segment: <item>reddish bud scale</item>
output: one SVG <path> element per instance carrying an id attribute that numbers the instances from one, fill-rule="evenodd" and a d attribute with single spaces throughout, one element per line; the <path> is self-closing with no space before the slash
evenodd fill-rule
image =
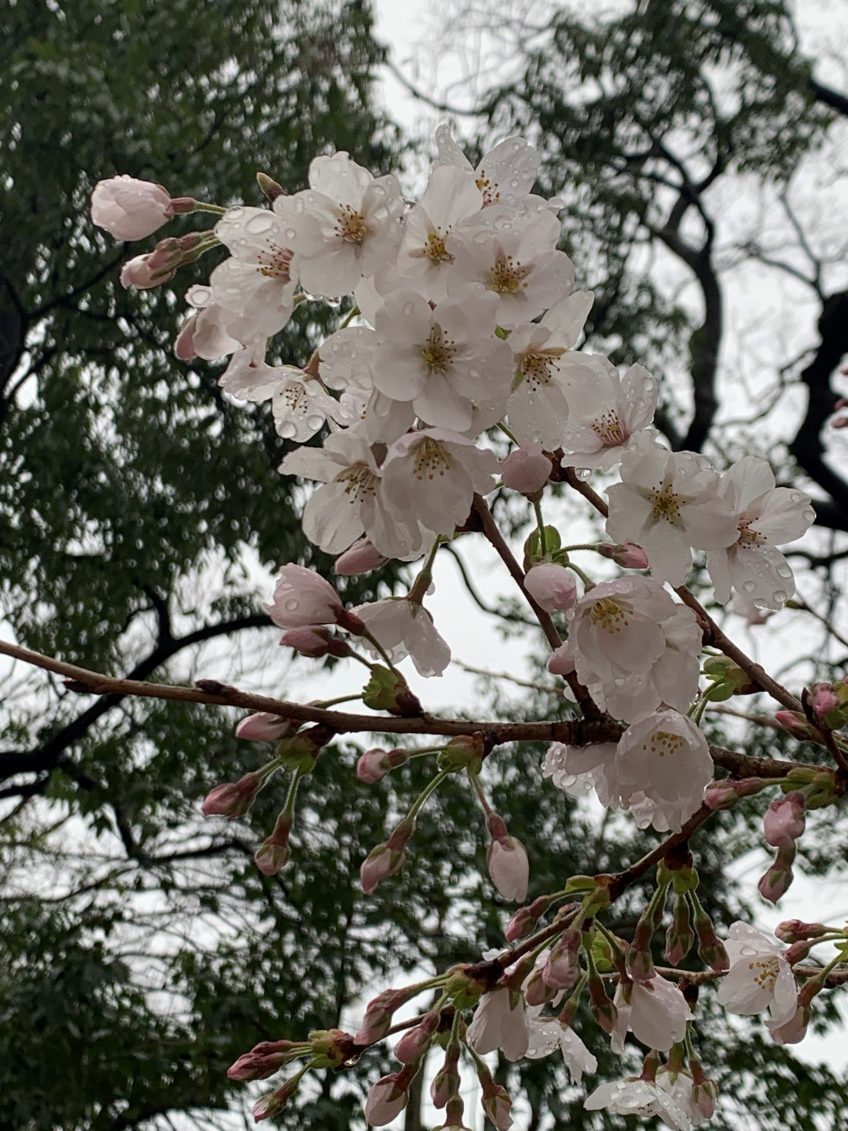
<path id="1" fill-rule="evenodd" d="M 402 1064 L 417 1064 L 426 1053 L 429 1048 L 434 1034 L 439 1025 L 441 1010 L 428 1012 L 419 1024 L 406 1032 L 395 1047 L 394 1055 Z"/>
<path id="2" fill-rule="evenodd" d="M 694 926 L 698 944 L 698 952 L 703 962 L 719 973 L 726 973 L 730 967 L 730 961 L 724 945 L 716 934 L 712 921 L 700 905 L 695 906 Z"/>

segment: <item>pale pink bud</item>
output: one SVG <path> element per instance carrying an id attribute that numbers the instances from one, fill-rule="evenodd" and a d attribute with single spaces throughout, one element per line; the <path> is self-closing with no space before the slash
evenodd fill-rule
<path id="1" fill-rule="evenodd" d="M 561 565 L 553 563 L 543 563 L 531 567 L 527 572 L 524 579 L 525 588 L 541 607 L 549 613 L 556 611 L 569 611 L 574 605 L 577 598 L 577 585 L 573 573 Z"/>
<path id="2" fill-rule="evenodd" d="M 299 1086 L 301 1077 L 296 1074 L 275 1091 L 260 1098 L 253 1106 L 252 1113 L 255 1121 L 258 1122 L 277 1114 L 284 1109 L 288 1101 L 295 1093 Z"/>
<path id="3" fill-rule="evenodd" d="M 151 254 L 135 256 L 123 265 L 120 276 L 120 282 L 124 288 L 151 289 L 173 278 L 174 270 L 163 270 L 156 266 L 155 262 L 151 263 Z"/>
<path id="4" fill-rule="evenodd" d="M 249 741 L 268 742 L 275 741 L 282 737 L 291 727 L 290 722 L 273 713 L 265 712 L 259 712 L 247 716 L 238 723 L 235 730 L 235 737 Z"/>
<path id="5" fill-rule="evenodd" d="M 571 674 L 575 671 L 575 659 L 567 641 L 558 647 L 550 657 L 547 664 L 547 668 L 550 673 L 555 675 L 559 675 L 564 677 Z"/>
<path id="6" fill-rule="evenodd" d="M 305 625 L 285 631 L 280 640 L 280 645 L 293 647 L 299 654 L 312 658 L 323 657 L 329 653 L 333 638 L 330 632 L 322 626 L 316 625 Z"/>
<path id="7" fill-rule="evenodd" d="M 775 713 L 775 719 L 791 736 L 799 740 L 815 740 L 818 736 L 813 730 L 804 716 L 797 712 L 788 710 L 782 710 Z"/>
<path id="8" fill-rule="evenodd" d="M 360 884 L 365 894 L 370 894 L 374 892 L 381 881 L 395 874 L 402 868 L 405 856 L 404 850 L 393 850 L 385 843 L 375 847 L 362 863 L 360 871 Z"/>
<path id="9" fill-rule="evenodd" d="M 220 815 L 232 820 L 246 814 L 258 793 L 264 780 L 256 773 L 248 773 L 236 782 L 220 784 L 212 789 L 201 804 L 201 811 L 204 816 Z"/>
<path id="10" fill-rule="evenodd" d="M 775 936 L 781 941 L 788 943 L 818 938 L 827 933 L 827 928 L 821 923 L 805 922 L 797 919 L 783 921 L 777 925 L 774 932 Z"/>
<path id="11" fill-rule="evenodd" d="M 367 1122 L 374 1126 L 383 1126 L 391 1122 L 397 1117 L 407 1104 L 408 1098 L 408 1092 L 398 1085 L 398 1074 L 391 1074 L 383 1077 L 374 1083 L 369 1091 L 365 1107 L 365 1117 Z"/>
<path id="12" fill-rule="evenodd" d="M 531 446 L 524 448 L 518 448 L 511 452 L 501 463 L 501 472 L 504 485 L 525 495 L 533 495 L 542 489 L 547 482 L 551 471 L 551 461 L 543 453 L 540 446 Z"/>
<path id="13" fill-rule="evenodd" d="M 355 576 L 369 572 L 382 566 L 389 560 L 376 549 L 368 539 L 363 538 L 356 542 L 336 559 L 334 566 L 334 573 L 340 576 Z"/>
<path id="14" fill-rule="evenodd" d="M 91 198 L 91 216 L 94 224 L 108 231 L 114 238 L 122 240 L 136 240 L 145 238 L 153 233 L 169 219 L 172 213 L 170 195 L 163 186 L 123 175 L 99 181 L 95 186 Z"/>
<path id="15" fill-rule="evenodd" d="M 487 865 L 493 884 L 504 899 L 520 902 L 526 898 L 529 880 L 529 862 L 525 849 L 519 840 L 511 836 L 505 836 L 491 842 L 487 852 Z"/>
<path id="16" fill-rule="evenodd" d="M 434 1034 L 439 1024 L 440 1018 L 440 1011 L 436 1010 L 426 1014 L 420 1023 L 406 1032 L 401 1038 L 395 1048 L 394 1055 L 402 1064 L 415 1064 L 422 1058 L 429 1048 Z"/>
<path id="17" fill-rule="evenodd" d="M 764 817 L 764 838 L 768 844 L 777 847 L 791 843 L 801 837 L 805 828 L 805 819 L 806 797 L 799 791 L 794 791 L 772 802 Z"/>
<path id="18" fill-rule="evenodd" d="M 373 784 L 380 780 L 390 771 L 408 761 L 410 752 L 400 749 L 389 751 L 379 748 L 374 748 L 363 753 L 357 761 L 356 774 L 359 779 L 369 784 Z"/>
<path id="19" fill-rule="evenodd" d="M 546 912 L 553 902 L 553 898 L 548 896 L 540 896 L 529 905 L 518 909 L 511 918 L 505 930 L 505 936 L 509 942 L 513 942 L 523 937 L 531 932 L 540 917 Z"/>
<path id="20" fill-rule="evenodd" d="M 814 712 L 820 719 L 839 706 L 839 699 L 832 684 L 828 682 L 820 682 L 812 685 L 810 689 L 810 703 Z"/>
<path id="21" fill-rule="evenodd" d="M 276 875 L 287 863 L 289 856 L 288 844 L 270 843 L 266 841 L 261 844 L 254 854 L 254 861 L 261 872 L 267 876 Z"/>
<path id="22" fill-rule="evenodd" d="M 571 928 L 559 938 L 550 951 L 542 973 L 546 984 L 558 990 L 569 990 L 576 984 L 581 974 L 579 959 L 582 938 L 579 930 Z"/>
<path id="23" fill-rule="evenodd" d="M 283 567 L 275 587 L 272 603 L 266 606 L 266 611 L 274 623 L 285 629 L 336 623 L 344 611 L 341 599 L 333 587 L 316 572 L 296 564 L 289 564 Z"/>
<path id="24" fill-rule="evenodd" d="M 627 568 L 643 570 L 648 568 L 647 556 L 642 548 L 636 544 L 627 542 L 614 547 L 612 556 L 614 561 L 623 568 Z"/>
<path id="25" fill-rule="evenodd" d="M 227 1071 L 228 1078 L 243 1082 L 266 1078 L 275 1072 L 292 1058 L 292 1050 L 297 1048 L 296 1043 L 286 1040 L 270 1042 L 262 1042 L 254 1047 L 251 1051 L 240 1056 Z"/>
<path id="26" fill-rule="evenodd" d="M 758 884 L 758 889 L 763 898 L 774 904 L 782 897 L 791 885 L 794 877 L 792 863 L 796 852 L 793 840 L 780 846 L 775 860 L 760 880 Z"/>
<path id="27" fill-rule="evenodd" d="M 485 1088 L 482 1100 L 482 1106 L 487 1117 L 499 1131 L 508 1131 L 513 1122 L 511 1115 L 511 1100 L 505 1089 L 492 1081 L 490 1087 Z"/>

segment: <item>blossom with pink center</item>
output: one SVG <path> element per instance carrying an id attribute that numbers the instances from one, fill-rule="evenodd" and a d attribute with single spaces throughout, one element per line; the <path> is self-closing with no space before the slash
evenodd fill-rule
<path id="1" fill-rule="evenodd" d="M 310 163 L 309 188 L 290 196 L 279 196 L 272 206 L 281 223 L 285 245 L 295 252 L 292 271 L 308 292 L 330 298 L 350 294 L 363 276 L 373 275 L 394 260 L 401 237 L 402 198 L 398 181 L 393 174 L 377 178 L 350 158 L 346 152 L 318 157 Z"/>
<path id="2" fill-rule="evenodd" d="M 594 586 L 576 603 L 568 641 L 578 677 L 601 708 L 628 721 L 665 703 L 685 711 L 697 692 L 700 671 L 699 660 L 702 634 L 694 612 L 676 602 L 658 582 L 651 578 L 628 576 Z"/>
<path id="3" fill-rule="evenodd" d="M 612 1115 L 635 1116 L 645 1118 L 658 1117 L 675 1131 L 691 1131 L 692 1124 L 686 1112 L 680 1105 L 675 1097 L 657 1083 L 638 1078 L 628 1078 L 624 1081 L 610 1082 L 601 1085 L 587 1097 L 583 1106 L 588 1110 L 608 1110 Z"/>
<path id="4" fill-rule="evenodd" d="M 725 548 L 711 548 L 707 556 L 707 566 L 714 585 L 716 598 L 722 603 L 728 601 L 732 589 L 759 608 L 780 609 L 795 591 L 792 569 L 776 545 L 795 541 L 803 535 L 816 519 L 809 495 L 796 489 L 776 487 L 774 475 L 767 461 L 756 456 L 745 456 L 721 476 L 718 492 L 731 508 L 737 525 L 736 538 Z"/>
<path id="5" fill-rule="evenodd" d="M 610 504 L 606 528 L 610 537 L 617 542 L 632 541 L 644 548 L 653 576 L 674 586 L 684 584 L 692 563 L 692 549 L 723 550 L 737 540 L 737 524 L 729 502 L 718 493 L 719 477 L 703 457 L 691 452 L 671 452 L 648 440 L 644 440 L 623 454 L 620 483 L 607 488 Z"/>
<path id="6" fill-rule="evenodd" d="M 611 1036 L 612 1049 L 618 1052 L 623 1051 L 626 1031 L 632 1031 L 635 1037 L 649 1048 L 665 1052 L 669 1051 L 674 1043 L 682 1041 L 686 1034 L 687 1022 L 694 1016 L 678 986 L 656 974 L 650 981 L 642 983 L 619 983 L 613 1000 L 617 1010 L 617 1024 Z"/>
<path id="7" fill-rule="evenodd" d="M 345 612 L 340 598 L 333 586 L 314 571 L 296 564 L 283 566 L 276 584 L 272 602 L 264 608 L 275 624 L 285 629 L 325 624 L 336 624 Z"/>
<path id="8" fill-rule="evenodd" d="M 529 193 L 535 180 L 541 160 L 539 152 L 524 139 L 516 136 L 507 138 L 492 148 L 474 168 L 453 137 L 449 126 L 443 123 L 436 128 L 435 135 L 437 153 L 436 164 L 455 168 L 464 172 L 473 172 L 476 186 L 481 194 L 483 207 L 520 198 Z"/>
<path id="9" fill-rule="evenodd" d="M 718 990 L 718 1002 L 730 1012 L 747 1016 L 769 1010 L 772 1024 L 777 1027 L 783 1026 L 793 1018 L 797 1008 L 798 992 L 793 972 L 785 957 L 785 948 L 754 927 L 738 921 L 731 925 L 725 945 L 731 965 Z"/>
<path id="10" fill-rule="evenodd" d="M 329 554 L 338 554 L 350 547 L 364 533 L 375 547 L 388 558 L 414 556 L 421 550 L 426 538 L 419 526 L 387 503 L 381 469 L 376 464 L 370 444 L 363 438 L 347 432 L 330 435 L 321 448 L 304 447 L 287 454 L 280 466 L 280 472 L 303 476 L 323 483 L 307 501 L 302 518 L 304 532 L 309 540 Z"/>
<path id="11" fill-rule="evenodd" d="M 408 516 L 408 520 L 438 534 L 450 535 L 467 520 L 475 493 L 485 494 L 493 489 L 497 460 L 493 452 L 477 448 L 467 437 L 445 429 L 432 428 L 405 434 L 390 447 L 382 468 L 384 495 L 396 514 Z M 381 548 L 376 538 L 371 539 Z"/>
<path id="12" fill-rule="evenodd" d="M 519 1061 L 526 1053 L 529 1041 L 529 1029 L 525 1001 L 522 993 L 503 986 L 499 986 L 481 996 L 466 1034 L 467 1043 L 481 1056 L 500 1048 L 509 1061 Z"/>
<path id="13" fill-rule="evenodd" d="M 542 489 L 549 479 L 551 471 L 551 461 L 542 451 L 540 444 L 515 448 L 501 463 L 501 476 L 504 486 L 526 495 L 533 495 Z"/>
<path id="14" fill-rule="evenodd" d="M 455 301 L 447 301 L 433 309 L 425 298 L 411 290 L 402 290 L 388 298 L 376 315 L 377 342 L 373 362 L 374 387 L 391 399 L 410 402 L 419 418 L 428 424 L 463 432 L 472 425 L 474 402 L 499 402 L 501 413 L 505 407 L 511 376 L 511 354 L 508 344 L 495 336 L 497 300 L 494 295 L 472 290 Z"/>
<path id="15" fill-rule="evenodd" d="M 352 610 L 362 621 L 394 663 L 409 656 L 419 674 L 425 677 L 441 676 L 450 661 L 451 653 L 447 644 L 435 628 L 429 613 L 421 605 L 403 598 L 389 598 L 358 606 Z M 363 639 L 362 644 L 378 660 L 381 655 L 367 639 Z"/>
<path id="16" fill-rule="evenodd" d="M 432 170 L 427 188 L 420 201 L 412 206 L 404 217 L 403 233 L 395 262 L 389 270 L 380 274 L 375 280 L 378 290 L 388 297 L 398 289 L 412 289 L 430 302 L 441 303 L 447 299 L 447 281 L 454 258 L 446 249 L 445 240 L 456 224 L 480 211 L 484 198 L 470 170 L 437 164 Z"/>
<path id="17" fill-rule="evenodd" d="M 557 611 L 565 612 L 573 608 L 577 597 L 577 584 L 573 573 L 563 566 L 553 563 L 541 563 L 531 567 L 525 575 L 524 584 L 529 593 L 544 610 L 550 613 Z"/>
<path id="18" fill-rule="evenodd" d="M 160 228 L 173 215 L 170 194 L 163 186 L 124 175 L 120 175 L 97 182 L 91 196 L 91 216 L 94 224 L 106 230 L 116 239 L 132 241 L 145 238 Z"/>
<path id="19" fill-rule="evenodd" d="M 633 365 L 621 376 L 613 365 L 603 356 L 575 355 L 573 360 L 581 362 L 567 373 L 568 420 L 560 443 L 567 453 L 562 462 L 563 466 L 607 470 L 619 463 L 632 444 L 632 438 L 650 426 L 656 409 L 658 386 L 657 380 L 640 365 Z"/>
<path id="20" fill-rule="evenodd" d="M 454 294 L 472 282 L 498 297 L 497 321 L 500 326 L 511 327 L 530 321 L 570 293 L 574 280 L 574 267 L 568 256 L 556 248 L 561 232 L 559 221 L 543 204 L 541 208 L 494 205 L 456 226 L 446 241 L 446 248 L 455 258 L 448 284 L 449 294 Z"/>
<path id="21" fill-rule="evenodd" d="M 564 1025 L 555 1017 L 542 1017 L 542 1007 L 529 1007 L 527 1011 L 529 1028 L 529 1043 L 525 1054 L 528 1059 L 540 1059 L 549 1055 L 559 1049 L 562 1055 L 572 1083 L 577 1084 L 581 1083 L 583 1074 L 597 1072 L 597 1059 L 589 1050 L 577 1033 L 568 1026 Z"/>
<path id="22" fill-rule="evenodd" d="M 227 211 L 215 226 L 215 234 L 232 255 L 212 270 L 209 281 L 213 300 L 242 320 L 242 341 L 247 342 L 257 337 L 267 338 L 282 329 L 289 320 L 294 306 L 295 280 L 291 270 L 292 252 L 285 240 L 283 225 L 274 212 L 268 209 L 241 206 Z"/>
<path id="23" fill-rule="evenodd" d="M 569 413 L 565 368 L 573 358 L 583 356 L 571 353 L 582 331 L 593 302 L 593 292 L 575 292 L 552 306 L 538 323 L 526 322 L 515 325 L 507 341 L 514 355 L 515 373 L 512 392 L 507 405 L 507 416 L 511 430 L 521 443 L 537 443 L 554 450 L 561 446 Z"/>

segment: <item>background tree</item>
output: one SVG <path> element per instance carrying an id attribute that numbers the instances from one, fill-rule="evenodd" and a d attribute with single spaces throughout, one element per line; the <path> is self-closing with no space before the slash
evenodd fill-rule
<path id="1" fill-rule="evenodd" d="M 3 18 L 13 61 L 1 78 L 7 165 L 3 209 L 12 237 L 2 265 L 4 358 L 2 543 L 5 617 L 19 641 L 84 664 L 143 677 L 167 668 L 174 679 L 213 674 L 279 690 L 280 659 L 257 603 L 258 569 L 309 556 L 291 517 L 288 483 L 272 472 L 284 449 L 265 412 L 236 408 L 219 392 L 211 370 L 184 367 L 169 352 L 180 302 L 169 289 L 129 298 L 113 286 L 121 256 L 87 224 L 85 200 L 95 179 L 121 170 L 203 198 L 259 202 L 252 171 L 261 167 L 292 188 L 302 185 L 309 159 L 323 147 L 346 148 L 369 168 L 384 170 L 397 139 L 371 105 L 370 80 L 381 55 L 362 4 L 224 5 L 200 28 L 189 5 L 103 4 L 80 14 L 10 11 Z M 366 826 L 377 841 L 387 820 L 422 784 L 413 767 L 374 790 L 352 786 L 352 749 L 322 761 L 308 794 L 292 867 L 274 881 L 261 880 L 250 860 L 257 833 L 273 821 L 274 802 L 263 798 L 247 826 L 200 825 L 195 804 L 210 786 L 260 762 L 219 712 L 109 698 L 87 701 L 16 671 L 8 676 L 3 762 L 5 863 L 0 1081 L 11 1125 L 32 1128 L 160 1128 L 189 1111 L 193 1126 L 243 1126 L 244 1098 L 229 1091 L 222 1068 L 255 1041 L 354 1019 L 372 983 L 426 963 L 444 967 L 500 943 L 505 912 L 479 875 L 483 847 L 461 794 L 426 814 L 404 877 L 366 901 L 352 883 Z M 703 311 L 672 301 L 638 259 L 679 211 L 677 237 L 701 263 L 708 225 L 674 162 L 652 147 L 688 128 L 709 160 L 709 106 L 701 80 L 714 66 L 774 95 L 751 98 L 733 136 L 755 139 L 738 165 L 769 185 L 822 136 L 828 120 L 809 99 L 810 68 L 784 39 L 788 25 L 777 4 L 721 5 L 740 37 L 710 35 L 710 6 L 694 7 L 677 39 L 658 35 L 662 5 L 640 4 L 628 24 L 591 29 L 566 14 L 528 64 L 527 85 L 502 92 L 484 106 L 493 133 L 539 118 L 551 183 L 575 185 L 568 230 L 591 232 L 574 261 L 590 265 L 597 296 L 593 342 L 693 379 L 701 397 L 669 399 L 664 423 L 677 443 L 698 416 L 706 437 L 723 387 L 701 277 L 684 255 L 677 256 L 702 286 Z M 598 871 L 623 867 L 646 840 L 622 822 L 598 828 L 591 815 L 552 792 L 539 801 L 538 750 L 501 753 L 493 771 L 494 799 L 513 831 L 527 841 L 542 890 L 594 859 Z M 744 1074 L 737 1101 L 764 1128 L 835 1118 L 846 1098 L 831 1074 L 718 1025 L 714 1036 Z M 533 1126 L 602 1126 L 554 1064 L 521 1068 Z M 361 1127 L 358 1078 L 345 1074 L 285 1117 L 287 1128 Z M 723 860 L 757 838 L 729 818 L 705 859 L 704 882 L 721 918 L 738 914 L 735 892 L 719 893 Z M 613 102 L 573 124 L 563 76 L 580 53 L 588 85 L 616 77 Z M 306 360 L 319 315 L 309 305 L 284 341 L 285 360 Z M 513 710 L 561 715 L 568 706 L 542 692 Z M 502 691 L 481 688 L 481 702 L 503 711 Z M 422 1126 L 422 1108 L 411 1105 L 407 1131 Z M 810 1099 L 801 1115 L 790 1076 Z M 688 371 L 678 361 L 687 342 L 693 359 Z M 717 279 L 712 242 L 705 261 Z"/>

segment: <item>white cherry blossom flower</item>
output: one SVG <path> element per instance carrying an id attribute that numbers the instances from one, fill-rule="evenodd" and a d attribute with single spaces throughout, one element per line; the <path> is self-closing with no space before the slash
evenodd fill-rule
<path id="1" fill-rule="evenodd" d="M 491 451 L 478 449 L 465 437 L 445 429 L 432 428 L 405 434 L 390 447 L 383 465 L 383 488 L 385 497 L 396 513 L 438 534 L 452 535 L 456 527 L 464 523 L 469 514 L 475 493 L 485 494 L 493 488 L 498 459 Z"/>
<path id="2" fill-rule="evenodd" d="M 267 338 L 282 329 L 288 321 L 293 310 L 295 285 L 291 272 L 292 253 L 285 241 L 282 222 L 271 210 L 252 207 L 237 207 L 227 211 L 215 226 L 215 234 L 232 254 L 212 271 L 209 282 L 213 301 L 242 320 L 240 341 L 246 343 L 257 337 Z"/>
<path id="3" fill-rule="evenodd" d="M 114 238 L 122 240 L 138 240 L 149 236 L 164 224 L 173 214 L 170 194 L 163 186 L 124 175 L 118 175 L 108 179 L 97 181 L 91 196 L 91 216 L 94 224 L 108 231 Z"/>
<path id="4" fill-rule="evenodd" d="M 517 1061 L 525 1056 L 529 1041 L 529 1028 L 524 997 L 520 992 L 511 990 L 504 986 L 498 986 L 481 997 L 467 1030 L 466 1041 L 480 1056 L 500 1048 L 508 1060 Z"/>
<path id="5" fill-rule="evenodd" d="M 301 448 L 285 456 L 279 470 L 285 474 L 293 474 L 324 483 L 311 496 L 304 509 L 302 520 L 305 535 L 327 553 L 338 554 L 345 550 L 364 533 L 376 548 L 387 557 L 415 556 L 421 549 L 426 537 L 418 526 L 388 507 L 384 496 L 381 475 L 368 441 L 348 432 L 328 436 L 322 448 Z"/>
<path id="6" fill-rule="evenodd" d="M 542 1006 L 532 1006 L 527 1008 L 529 1032 L 529 1041 L 525 1056 L 529 1059 L 542 1059 L 559 1049 L 562 1055 L 572 1083 L 577 1084 L 581 1083 L 584 1073 L 593 1073 L 597 1071 L 597 1060 L 574 1030 L 563 1024 L 555 1017 L 542 1016 Z"/>
<path id="7" fill-rule="evenodd" d="M 746 1016 L 761 1013 L 768 1008 L 773 1026 L 780 1027 L 793 1019 L 797 1009 L 797 987 L 792 970 L 785 957 L 785 948 L 754 927 L 738 921 L 731 925 L 725 945 L 731 964 L 718 990 L 717 1001 L 730 1012 Z"/>
<path id="8" fill-rule="evenodd" d="M 776 487 L 774 475 L 767 461 L 756 456 L 745 456 L 721 476 L 718 491 L 731 507 L 737 522 L 737 540 L 727 548 L 713 550 L 707 554 L 707 566 L 715 588 L 716 599 L 723 603 L 730 598 L 731 588 L 759 608 L 778 609 L 794 594 L 795 586 L 791 567 L 776 545 L 794 541 L 803 535 L 815 519 L 810 497 L 799 490 Z"/>
<path id="9" fill-rule="evenodd" d="M 705 736 L 688 717 L 672 709 L 651 712 L 634 721 L 620 738 L 616 751 L 616 777 L 623 796 L 629 803 L 637 792 L 655 804 L 652 822 L 656 813 L 662 814 L 663 822 L 674 832 L 701 806 L 706 787 L 712 779 L 713 766 Z"/>
<path id="10" fill-rule="evenodd" d="M 580 335 L 593 301 L 593 292 L 575 292 L 549 309 L 539 323 L 520 323 L 513 328 L 508 341 L 515 358 L 516 371 L 507 411 L 510 427 L 520 442 L 527 444 L 539 443 L 553 450 L 561 446 L 569 411 L 563 367 Z"/>
<path id="11" fill-rule="evenodd" d="M 691 1131 L 692 1124 L 686 1112 L 679 1104 L 674 1096 L 657 1084 L 640 1078 L 629 1078 L 623 1081 L 603 1083 L 588 1096 L 584 1103 L 586 1110 L 608 1110 L 612 1115 L 637 1116 L 645 1118 L 658 1117 L 675 1131 Z"/>
<path id="12" fill-rule="evenodd" d="M 423 606 L 403 598 L 390 598 L 355 607 L 352 612 L 359 617 L 395 663 L 409 656 L 419 674 L 425 677 L 440 676 L 450 662 L 451 654 L 448 645 L 434 627 L 431 616 Z M 381 654 L 366 640 L 362 640 L 363 645 L 379 660 Z"/>
<path id="13" fill-rule="evenodd" d="M 521 212 L 510 206 L 496 205 L 456 226 L 446 241 L 446 249 L 456 257 L 448 284 L 449 293 L 455 293 L 468 283 L 475 283 L 499 297 L 497 322 L 504 328 L 531 321 L 544 310 L 568 295 L 574 282 L 574 267 L 567 255 L 555 249 L 560 233 L 560 223 L 550 210 L 525 208 Z"/>
<path id="14" fill-rule="evenodd" d="M 693 1015 L 680 989 L 667 979 L 655 974 L 647 983 L 619 983 L 613 1000 L 618 1014 L 616 1027 L 611 1037 L 613 1051 L 622 1052 L 624 1048 L 624 1038 L 627 1031 L 632 1031 L 635 1037 L 649 1048 L 668 1053 L 674 1043 L 684 1040 L 687 1022 Z"/>
<path id="15" fill-rule="evenodd" d="M 336 297 L 352 292 L 363 276 L 373 275 L 393 260 L 401 237 L 400 222 L 403 206 L 399 183 L 393 173 L 377 179 L 350 158 L 345 151 L 315 158 L 310 165 L 309 188 L 290 196 L 280 196 L 274 202 L 274 209 L 280 220 L 286 245 L 295 252 L 292 270 L 308 292 L 326 297 Z"/>
<path id="16" fill-rule="evenodd" d="M 473 172 L 476 186 L 482 194 L 484 207 L 522 197 L 529 193 L 537 174 L 541 158 L 537 150 L 521 137 L 510 137 L 499 143 L 485 155 L 475 169 L 453 137 L 448 125 L 442 124 L 436 128 L 435 137 L 437 152 L 436 164 L 449 166 L 467 172 Z"/>
<path id="17" fill-rule="evenodd" d="M 447 280 L 455 257 L 446 249 L 445 240 L 456 224 L 478 212 L 483 205 L 483 197 L 471 171 L 438 164 L 432 170 L 427 189 L 419 202 L 413 205 L 404 218 L 402 237 L 394 265 L 375 279 L 377 290 L 388 297 L 397 289 L 412 289 L 431 302 L 439 304 L 447 299 Z"/>
<path id="18" fill-rule="evenodd" d="M 615 716 L 629 721 L 665 702 L 685 711 L 698 690 L 701 631 L 691 610 L 675 602 L 657 581 L 639 576 L 627 576 L 596 585 L 576 603 L 569 638 L 569 645 L 578 677 L 587 687 L 598 705 Z"/>
<path id="19" fill-rule="evenodd" d="M 505 406 L 511 377 L 511 353 L 507 344 L 495 336 L 497 304 L 496 296 L 475 290 L 432 309 L 428 301 L 419 294 L 406 289 L 388 298 L 376 316 L 377 342 L 372 364 L 374 382 L 377 389 L 392 399 L 410 402 L 420 419 L 428 424 L 463 432 L 472 425 L 474 402 L 500 402 L 501 412 Z"/>
<path id="20" fill-rule="evenodd" d="M 198 357 L 212 361 L 234 353 L 241 348 L 246 349 L 250 357 L 254 357 L 257 346 L 261 347 L 263 358 L 265 341 L 261 336 L 249 345 L 242 347 L 242 343 L 248 340 L 244 320 L 214 301 L 211 287 L 195 284 L 186 293 L 186 300 L 194 309 L 182 326 L 175 341 L 174 352 L 181 360 L 188 361 Z"/>
<path id="21" fill-rule="evenodd" d="M 654 377 L 641 365 L 633 365 L 621 376 L 607 358 L 598 355 L 574 354 L 572 360 L 579 363 L 567 373 L 568 420 L 562 438 L 562 446 L 568 454 L 562 460 L 562 466 L 608 470 L 619 462 L 631 445 L 631 439 L 651 424 L 656 408 L 658 385 Z"/>
<path id="22" fill-rule="evenodd" d="M 692 563 L 692 548 L 714 550 L 725 548 L 737 540 L 738 530 L 729 503 L 718 494 L 718 476 L 703 457 L 691 452 L 671 452 L 649 441 L 644 441 L 624 454 L 621 470 L 621 482 L 608 488 L 610 511 L 606 526 L 609 536 L 616 542 L 633 541 L 644 549 L 654 576 L 675 586 L 684 584 Z"/>

